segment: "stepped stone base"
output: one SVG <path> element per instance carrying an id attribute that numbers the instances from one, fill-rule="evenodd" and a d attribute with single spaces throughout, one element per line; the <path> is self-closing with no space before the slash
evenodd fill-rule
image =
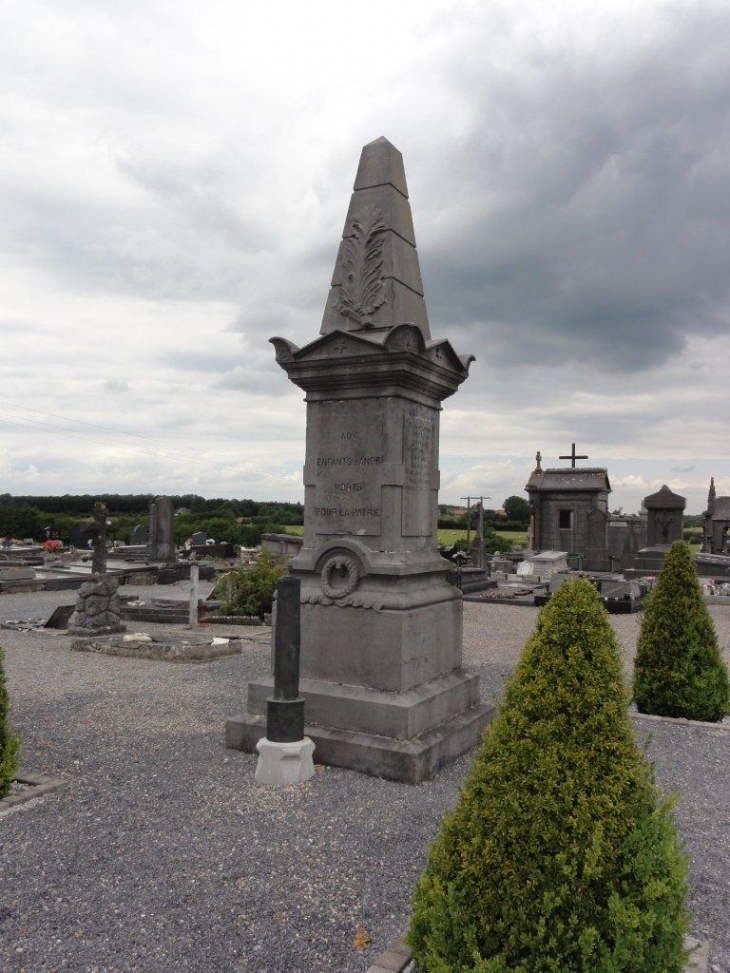
<path id="1" fill-rule="evenodd" d="M 411 784 L 417 784 L 432 777 L 439 769 L 473 747 L 493 715 L 494 707 L 480 703 L 447 721 L 407 740 L 311 724 L 305 725 L 305 735 L 314 742 L 316 763 L 347 768 L 371 775 Z M 258 741 L 266 736 L 266 720 L 264 716 L 247 714 L 226 721 L 226 746 L 251 753 L 256 752 Z"/>
<path id="2" fill-rule="evenodd" d="M 405 740 L 411 739 L 467 710 L 479 702 L 479 676 L 462 669 L 457 669 L 444 676 L 431 680 L 404 693 L 397 693 L 307 678 L 300 679 L 300 695 L 305 698 L 306 720 L 319 725 Z M 266 699 L 273 694 L 273 676 L 268 676 L 248 684 L 248 713 L 262 716 L 266 714 Z"/>
<path id="3" fill-rule="evenodd" d="M 637 554 L 634 560 L 632 567 L 624 571 L 624 574 L 627 578 L 658 575 L 663 565 L 666 556 L 670 548 L 670 545 L 657 545 L 641 549 Z"/>

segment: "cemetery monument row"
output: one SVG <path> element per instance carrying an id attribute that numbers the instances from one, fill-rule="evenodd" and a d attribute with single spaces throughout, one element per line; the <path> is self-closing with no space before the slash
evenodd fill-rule
<path id="1" fill-rule="evenodd" d="M 479 702 L 479 677 L 462 670 L 462 594 L 447 582 L 447 567 L 437 548 L 437 514 L 439 423 L 441 404 L 466 379 L 473 356 L 458 356 L 446 340 L 431 340 L 402 156 L 384 137 L 363 148 L 319 337 L 301 349 L 282 337 L 272 338 L 277 360 L 290 379 L 307 394 L 304 541 L 300 552 L 289 563 L 290 572 L 301 580 L 301 692 L 305 699 L 306 734 L 315 742 L 315 760 L 414 783 L 432 775 L 439 766 L 473 746 L 492 711 Z M 264 713 L 273 682 L 270 677 L 248 685 L 248 715 L 227 721 L 227 744 L 252 752 L 265 731 Z"/>

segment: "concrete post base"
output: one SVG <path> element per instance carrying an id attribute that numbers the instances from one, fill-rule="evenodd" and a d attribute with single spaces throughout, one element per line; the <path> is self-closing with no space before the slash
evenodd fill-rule
<path id="1" fill-rule="evenodd" d="M 434 776 L 439 769 L 470 749 L 478 742 L 481 733 L 494 714 L 494 707 L 480 702 L 441 724 L 409 740 L 392 738 L 370 733 L 356 732 L 313 724 L 305 725 L 306 738 L 311 739 L 316 746 L 319 764 L 342 767 L 370 775 L 411 784 L 418 784 Z M 246 714 L 226 721 L 226 744 L 230 748 L 252 753 L 260 747 L 266 732 L 266 718 L 258 715 Z M 299 744 L 276 744 L 276 746 L 299 746 Z"/>
<path id="2" fill-rule="evenodd" d="M 304 737 L 301 741 L 283 743 L 273 742 L 264 737 L 257 742 L 256 746 L 259 756 L 254 779 L 259 783 L 277 786 L 283 786 L 306 781 L 314 775 L 314 767 L 312 755 L 315 747 L 311 739 Z"/>

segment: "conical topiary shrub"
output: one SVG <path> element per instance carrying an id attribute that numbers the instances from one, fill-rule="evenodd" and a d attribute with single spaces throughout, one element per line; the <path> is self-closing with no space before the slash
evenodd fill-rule
<path id="1" fill-rule="evenodd" d="M 487 729 L 455 809 L 447 815 L 413 895 L 414 913 L 407 938 L 421 973 L 680 973 L 684 957 L 686 862 L 679 849 L 668 805 L 658 797 L 650 767 L 635 745 L 616 639 L 593 586 L 586 579 L 565 583 L 541 613 L 491 726 Z"/>
<path id="2" fill-rule="evenodd" d="M 688 544 L 676 540 L 667 554 L 655 588 L 649 595 L 638 641 L 634 666 L 633 687 L 635 701 L 640 712 L 707 721 L 718 721 L 730 712 L 730 690 L 727 668 L 721 656 L 714 627 L 701 591 Z"/>
<path id="3" fill-rule="evenodd" d="M 4 656 L 2 648 L 0 646 L 0 800 L 9 792 L 11 782 L 17 767 L 17 754 L 19 743 L 10 730 L 7 717 L 9 709 L 9 704 L 3 664 Z"/>

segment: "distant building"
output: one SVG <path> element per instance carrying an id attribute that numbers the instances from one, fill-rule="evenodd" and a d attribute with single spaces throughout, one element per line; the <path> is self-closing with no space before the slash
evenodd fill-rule
<path id="1" fill-rule="evenodd" d="M 707 509 L 705 514 L 702 552 L 712 554 L 730 554 L 730 496 L 716 496 L 714 477 L 711 477 L 708 499 Z"/>
<path id="2" fill-rule="evenodd" d="M 587 570 L 607 571 L 611 569 L 609 554 L 609 524 L 608 495 L 611 491 L 607 470 L 603 468 L 567 468 L 541 469 L 539 462 L 525 486 L 531 509 L 531 546 L 534 551 L 565 551 L 575 559 L 575 566 Z"/>

